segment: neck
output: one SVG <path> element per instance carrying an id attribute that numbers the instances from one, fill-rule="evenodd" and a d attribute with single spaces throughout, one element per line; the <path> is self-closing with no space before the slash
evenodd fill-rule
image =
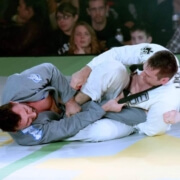
<path id="1" fill-rule="evenodd" d="M 84 49 L 86 54 L 90 54 L 91 52 L 91 47 L 85 47 Z"/>
<path id="2" fill-rule="evenodd" d="M 137 75 L 133 75 L 132 80 L 130 87 L 130 92 L 133 94 L 143 91 L 152 87 L 152 86 L 144 82 L 143 78 L 140 76 L 136 74 Z"/>
<path id="3" fill-rule="evenodd" d="M 104 29 L 106 25 L 106 18 L 105 21 L 104 21 L 101 23 L 97 23 L 93 21 L 92 22 L 92 26 L 94 30 L 99 31 L 103 30 Z"/>
<path id="4" fill-rule="evenodd" d="M 69 31 L 67 31 L 63 33 L 66 35 L 69 36 L 71 35 L 71 32 Z"/>

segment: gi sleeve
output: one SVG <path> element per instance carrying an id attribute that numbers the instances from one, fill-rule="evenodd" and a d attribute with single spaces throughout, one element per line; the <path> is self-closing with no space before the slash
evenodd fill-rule
<path id="1" fill-rule="evenodd" d="M 2 98 L 2 103 L 5 104 L 11 101 L 26 102 L 38 101 L 46 97 L 48 93 L 48 92 L 53 90 L 54 91 L 58 93 L 57 97 L 61 97 L 61 100 L 65 103 L 74 96 L 74 95 L 76 91 L 70 87 L 70 86 L 67 80 L 63 74 L 52 64 L 48 63 L 44 63 L 39 65 L 38 65 L 26 70 L 21 73 L 17 73 L 12 75 L 8 78 L 3 91 Z"/>
<path id="2" fill-rule="evenodd" d="M 99 105 L 94 102 L 89 103 L 91 104 L 88 103 L 83 106 L 83 111 L 72 116 L 68 118 L 58 119 L 58 114 L 53 114 L 53 112 L 42 112 L 38 118 L 40 118 L 42 123 L 35 123 L 29 127 L 23 130 L 14 133 L 10 133 L 13 138 L 18 144 L 23 145 L 36 145 L 59 141 L 74 135 L 80 131 L 82 129 L 88 125 L 100 119 L 105 113 L 105 112 Z"/>
<path id="3" fill-rule="evenodd" d="M 171 110 L 175 110 L 179 111 L 180 107 L 180 102 L 178 97 L 180 96 L 180 89 L 178 88 L 173 88 L 168 92 L 172 93 L 166 96 L 166 97 L 164 96 L 162 100 L 155 103 L 151 105 L 151 106 L 147 113 L 147 117 L 146 121 L 135 126 L 136 129 L 139 130 L 139 133 L 143 133 L 149 136 L 153 136 L 162 134 L 169 130 L 171 125 L 165 123 L 163 119 L 163 114 Z"/>
<path id="4" fill-rule="evenodd" d="M 139 64 L 143 63 L 151 56 L 156 52 L 162 50 L 168 50 L 165 48 L 157 44 L 141 43 L 142 44 L 134 45 L 129 45 L 118 47 L 113 48 L 101 54 L 94 58 L 92 58 L 94 59 L 87 64 L 91 69 L 92 69 L 103 62 L 106 61 L 110 60 L 111 61 L 119 61 L 123 64 L 126 65 Z"/>

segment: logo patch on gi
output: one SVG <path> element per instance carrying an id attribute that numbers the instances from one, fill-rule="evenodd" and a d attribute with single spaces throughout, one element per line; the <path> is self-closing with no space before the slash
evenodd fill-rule
<path id="1" fill-rule="evenodd" d="M 30 126 L 22 130 L 23 134 L 29 134 L 33 136 L 35 140 L 37 140 L 41 139 L 42 135 L 42 130 L 37 129 L 32 126 Z"/>
<path id="2" fill-rule="evenodd" d="M 129 104 L 134 105 L 144 102 L 149 100 L 149 97 L 148 92 L 145 92 L 141 94 L 141 95 L 136 98 L 129 101 Z"/>
<path id="3" fill-rule="evenodd" d="M 145 47 L 141 49 L 141 53 L 139 54 L 144 55 L 148 55 L 152 53 L 153 53 L 153 51 L 151 47 L 145 46 L 147 47 Z"/>
<path id="4" fill-rule="evenodd" d="M 40 75 L 38 74 L 30 74 L 30 76 L 28 78 L 32 80 L 36 83 L 39 83 L 42 79 Z"/>

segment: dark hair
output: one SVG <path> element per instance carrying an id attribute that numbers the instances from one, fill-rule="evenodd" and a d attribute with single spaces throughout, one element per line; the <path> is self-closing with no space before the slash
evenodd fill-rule
<path id="1" fill-rule="evenodd" d="M 157 52 L 148 59 L 147 64 L 149 66 L 154 69 L 159 69 L 159 71 L 157 75 L 158 78 L 160 79 L 164 77 L 167 77 L 172 78 L 176 73 L 178 69 L 178 67 L 177 62 L 175 57 L 170 51 L 166 50 L 162 50 Z"/>
<path id="2" fill-rule="evenodd" d="M 57 13 L 68 14 L 68 13 L 72 15 L 73 16 L 78 15 L 78 11 L 77 7 L 73 6 L 70 2 L 64 2 L 60 3 L 56 10 L 56 13 L 55 17 L 57 17 Z"/>
<path id="3" fill-rule="evenodd" d="M 48 5 L 46 1 L 44 0 L 24 0 L 25 3 L 27 7 L 31 7 L 32 8 L 34 12 L 34 16 L 31 18 L 34 19 L 40 23 L 44 24 L 48 24 L 49 22 L 49 18 Z"/>
<path id="4" fill-rule="evenodd" d="M 103 0 L 105 7 L 108 3 L 108 1 L 107 0 Z M 88 5 L 89 3 L 89 2 L 94 1 L 98 1 L 96 0 L 88 0 Z"/>
<path id="5" fill-rule="evenodd" d="M 138 23 L 136 23 L 130 30 L 131 33 L 136 31 L 140 31 L 144 32 L 147 36 L 152 36 L 152 32 L 151 34 L 152 31 L 149 25 L 149 24 L 142 22 Z"/>
<path id="6" fill-rule="evenodd" d="M 15 105 L 13 103 L 10 103 L 0 106 L 0 129 L 3 129 L 1 130 L 11 132 L 16 131 L 16 127 L 17 127 L 19 122 L 21 118 L 20 116 L 12 111 L 12 107 Z"/>

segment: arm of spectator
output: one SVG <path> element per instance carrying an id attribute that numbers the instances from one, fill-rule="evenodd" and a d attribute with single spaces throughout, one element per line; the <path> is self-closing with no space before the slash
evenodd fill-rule
<path id="1" fill-rule="evenodd" d="M 86 54 L 83 48 L 77 43 L 76 44 L 77 50 L 76 48 L 75 54 Z"/>

